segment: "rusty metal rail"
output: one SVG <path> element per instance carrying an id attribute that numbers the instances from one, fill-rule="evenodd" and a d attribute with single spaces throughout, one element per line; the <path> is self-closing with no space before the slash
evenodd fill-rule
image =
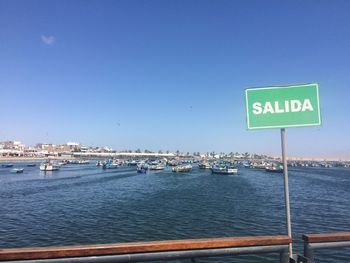
<path id="1" fill-rule="evenodd" d="M 134 262 L 159 260 L 190 259 L 194 261 L 195 258 L 217 256 L 228 256 L 246 254 L 279 253 L 281 263 L 289 263 L 288 246 L 292 240 L 287 236 L 257 236 L 255 237 L 239 237 L 219 238 L 199 239 L 160 241 L 142 242 L 122 243 L 95 245 L 75 246 L 24 248 L 0 249 L 0 261 L 23 262 L 47 262 L 54 263 L 73 262 L 80 263 L 101 262 L 105 263 L 110 262 Z"/>

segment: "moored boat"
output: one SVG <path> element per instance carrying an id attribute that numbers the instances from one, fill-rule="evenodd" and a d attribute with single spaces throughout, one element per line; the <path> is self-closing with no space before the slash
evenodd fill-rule
<path id="1" fill-rule="evenodd" d="M 49 161 L 46 163 L 42 163 L 40 166 L 40 170 L 43 171 L 54 171 L 59 170 L 60 166 L 59 168 L 59 165 L 52 163 L 54 162 Z"/>
<path id="2" fill-rule="evenodd" d="M 178 161 L 174 160 L 169 160 L 168 162 L 167 160 L 167 165 L 170 166 L 177 166 L 178 165 Z"/>
<path id="3" fill-rule="evenodd" d="M 250 168 L 250 163 L 248 162 L 243 162 L 242 164 L 244 168 Z"/>
<path id="4" fill-rule="evenodd" d="M 265 169 L 268 164 L 263 162 L 259 163 L 252 163 L 250 164 L 250 168 L 255 169 Z"/>
<path id="5" fill-rule="evenodd" d="M 10 171 L 12 173 L 23 173 L 24 169 L 25 168 L 15 168 Z"/>
<path id="6" fill-rule="evenodd" d="M 175 172 L 188 172 L 192 170 L 192 165 L 180 165 L 182 166 L 177 166 L 172 168 L 172 171 Z"/>
<path id="7" fill-rule="evenodd" d="M 164 170 L 165 168 L 165 166 L 161 164 L 152 164 L 148 166 L 148 169 L 151 170 Z"/>
<path id="8" fill-rule="evenodd" d="M 120 164 L 115 162 L 106 162 L 108 163 L 103 163 L 102 168 L 105 169 L 116 169 L 120 167 Z"/>
<path id="9" fill-rule="evenodd" d="M 116 169 L 120 166 L 118 164 L 110 163 L 105 163 L 107 164 L 103 164 L 102 168 L 105 169 Z"/>
<path id="10" fill-rule="evenodd" d="M 28 162 L 27 167 L 35 167 L 36 165 L 36 163 L 29 163 Z"/>
<path id="11" fill-rule="evenodd" d="M 8 168 L 13 167 L 13 164 L 11 163 L 6 163 L 2 164 L 3 169 L 4 168 Z"/>
<path id="12" fill-rule="evenodd" d="M 69 164 L 68 163 L 68 161 L 66 160 L 64 160 L 58 163 L 60 167 L 61 166 Z"/>
<path id="13" fill-rule="evenodd" d="M 197 166 L 201 169 L 210 169 L 211 167 L 211 165 L 207 162 L 203 162 L 201 163 Z"/>
<path id="14" fill-rule="evenodd" d="M 236 174 L 238 173 L 238 169 L 236 167 L 232 166 L 224 166 L 214 165 L 211 169 L 212 173 L 215 174 Z"/>
<path id="15" fill-rule="evenodd" d="M 283 166 L 281 165 L 269 165 L 271 166 L 267 166 L 265 169 L 266 172 L 277 173 L 283 173 Z"/>
<path id="16" fill-rule="evenodd" d="M 79 160 L 72 159 L 74 160 L 69 160 L 68 159 L 67 164 L 79 164 Z"/>
<path id="17" fill-rule="evenodd" d="M 140 163 L 139 162 L 135 160 L 130 160 L 132 161 L 127 162 L 127 166 L 132 167 L 136 166 Z"/>

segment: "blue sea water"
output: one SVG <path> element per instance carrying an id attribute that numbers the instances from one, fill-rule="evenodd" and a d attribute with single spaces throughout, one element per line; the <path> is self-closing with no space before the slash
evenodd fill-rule
<path id="1" fill-rule="evenodd" d="M 127 167 L 113 170 L 102 170 L 93 163 L 86 165 L 69 165 L 62 167 L 60 171 L 45 173 L 39 171 L 39 167 L 26 167 L 26 163 L 16 163 L 14 167 L 25 167 L 24 174 L 10 174 L 10 168 L 0 168 L 0 248 L 109 243 L 135 241 L 240 236 L 286 234 L 284 202 L 283 175 L 258 170 L 240 168 L 237 176 L 212 175 L 209 171 L 195 168 L 189 173 L 172 173 L 170 169 L 142 174 L 136 173 L 136 169 Z M 302 254 L 301 234 L 314 233 L 340 231 L 350 231 L 350 168 L 290 168 L 289 176 L 294 246 L 294 251 Z M 201 259 L 200 262 L 278 262 L 278 255 L 241 256 L 225 258 Z M 316 251 L 316 262 L 350 262 L 350 250 L 338 250 Z"/>

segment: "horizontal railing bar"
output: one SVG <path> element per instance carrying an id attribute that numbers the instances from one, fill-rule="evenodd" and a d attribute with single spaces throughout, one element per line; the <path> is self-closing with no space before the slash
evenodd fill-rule
<path id="1" fill-rule="evenodd" d="M 76 246 L 49 247 L 29 248 L 0 249 L 0 261 L 11 260 L 47 259 L 54 258 L 80 257 L 110 255 L 116 255 L 137 253 L 174 251 L 217 248 L 241 247 L 260 246 L 283 245 L 288 245 L 292 240 L 287 236 L 256 236 L 254 237 L 238 237 L 218 238 L 200 239 L 176 240 L 141 242 L 120 243 L 110 244 L 90 245 Z"/>
<path id="2" fill-rule="evenodd" d="M 248 254 L 260 254 L 277 252 L 281 253 L 285 252 L 286 254 L 288 251 L 288 245 L 273 245 L 269 246 L 261 246 L 241 247 L 229 248 L 207 249 L 180 251 L 156 252 L 143 253 L 129 254 L 119 255 L 84 257 L 69 258 L 51 259 L 34 260 L 18 261 L 7 261 L 3 263 L 6 263 L 67 263 L 112 263 L 133 262 L 148 261 L 167 260 L 171 260 L 189 258 L 209 257 L 218 256 L 228 256 Z"/>
<path id="3" fill-rule="evenodd" d="M 332 233 L 311 234 L 305 234 L 302 236 L 303 240 L 309 243 L 314 243 L 329 242 L 346 241 L 350 241 L 350 232 L 334 232 Z"/>
<path id="4" fill-rule="evenodd" d="M 335 248 L 346 247 L 350 247 L 350 241 L 340 241 L 338 242 L 329 242 L 313 243 L 309 243 L 308 246 L 313 249 L 325 249 L 330 248 L 328 249 Z"/>

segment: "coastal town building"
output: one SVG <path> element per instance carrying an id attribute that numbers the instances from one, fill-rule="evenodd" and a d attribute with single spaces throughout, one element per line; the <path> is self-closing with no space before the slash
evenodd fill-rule
<path id="1" fill-rule="evenodd" d="M 24 155 L 24 151 L 26 147 L 26 146 L 19 141 L 2 141 L 4 142 L 0 142 L 0 156 L 22 156 Z"/>

